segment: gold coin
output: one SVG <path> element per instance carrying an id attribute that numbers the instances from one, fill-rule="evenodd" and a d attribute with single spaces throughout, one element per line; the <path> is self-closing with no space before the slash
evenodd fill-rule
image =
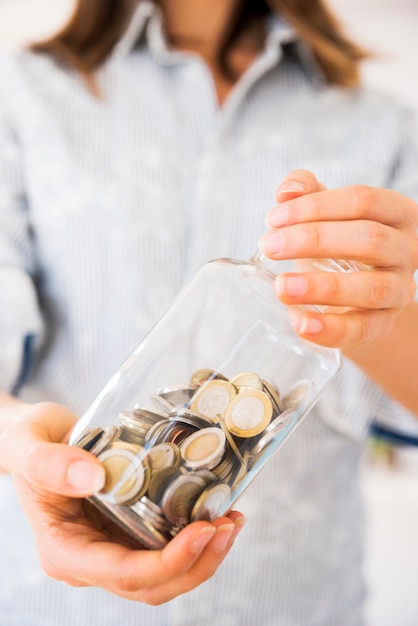
<path id="1" fill-rule="evenodd" d="M 227 510 L 231 494 L 231 489 L 226 483 L 218 482 L 210 485 L 201 493 L 195 503 L 191 513 L 191 521 L 202 520 L 212 521 Z"/>
<path id="2" fill-rule="evenodd" d="M 277 413 L 284 411 L 284 405 L 280 397 L 279 391 L 275 385 L 271 382 L 265 379 L 262 379 L 263 389 L 270 397 L 273 404 L 274 412 Z"/>
<path id="3" fill-rule="evenodd" d="M 189 469 L 198 469 L 202 468 L 211 469 L 217 465 L 221 460 L 225 450 L 226 440 L 224 432 L 219 427 L 208 427 L 194 433 L 185 439 L 180 445 L 180 451 L 185 464 Z"/>
<path id="4" fill-rule="evenodd" d="M 234 478 L 231 488 L 234 489 L 238 486 L 247 474 L 249 460 L 250 456 L 250 451 L 247 447 L 244 451 L 242 463 L 237 473 Z"/>
<path id="5" fill-rule="evenodd" d="M 252 391 L 244 391 L 240 393 L 232 400 L 227 409 L 225 416 L 225 422 L 228 429 L 232 434 L 242 438 L 253 437 L 263 432 L 270 422 L 273 412 L 273 407 L 270 399 L 263 391 L 254 390 Z"/>
<path id="6" fill-rule="evenodd" d="M 241 463 L 243 462 L 243 458 L 236 444 L 236 443 L 228 429 L 226 425 L 223 417 L 219 414 L 217 416 L 217 420 L 222 429 L 231 448 L 235 454 L 239 462 Z"/>
<path id="7" fill-rule="evenodd" d="M 145 469 L 137 455 L 130 450 L 116 447 L 118 448 L 110 448 L 99 454 L 98 458 L 103 465 L 106 473 L 105 484 L 101 492 L 114 504 L 126 504 L 132 502 L 141 495 L 141 490 L 145 483 Z M 148 472 L 148 481 L 149 479 L 149 470 Z"/>
<path id="8" fill-rule="evenodd" d="M 203 368 L 198 370 L 192 375 L 191 380 L 191 384 L 200 386 L 202 385 L 211 379 L 216 379 L 223 380 L 227 381 L 228 379 L 220 373 L 210 369 Z"/>
<path id="9" fill-rule="evenodd" d="M 215 418 L 217 414 L 224 414 L 227 407 L 230 402 L 236 395 L 236 389 L 230 382 L 222 380 L 211 380 L 198 390 L 193 399 L 190 409 L 211 419 Z"/>
<path id="10" fill-rule="evenodd" d="M 143 447 L 137 444 L 129 442 L 126 442 L 122 440 L 119 440 L 112 442 L 109 447 L 111 449 L 124 449 L 128 450 L 134 454 L 138 455 L 145 450 Z"/>
<path id="11" fill-rule="evenodd" d="M 262 381 L 258 375 L 252 372 L 242 372 L 233 377 L 230 381 L 239 392 L 247 390 L 256 390 L 263 391 L 263 386 Z"/>

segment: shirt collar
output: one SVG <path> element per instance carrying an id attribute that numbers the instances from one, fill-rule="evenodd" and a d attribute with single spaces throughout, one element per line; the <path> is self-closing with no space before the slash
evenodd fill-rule
<path id="1" fill-rule="evenodd" d="M 151 0 L 139 0 L 137 8 L 134 12 L 127 28 L 115 48 L 112 56 L 125 56 L 132 52 L 139 41 L 144 40 L 151 51 L 160 59 L 169 62 L 171 55 L 165 39 L 161 9 Z M 316 82 L 321 84 L 325 82 L 325 76 L 311 51 L 304 41 L 300 39 L 294 27 L 289 24 L 279 15 L 274 14 L 268 17 L 267 28 L 266 51 L 291 45 L 308 75 Z"/>

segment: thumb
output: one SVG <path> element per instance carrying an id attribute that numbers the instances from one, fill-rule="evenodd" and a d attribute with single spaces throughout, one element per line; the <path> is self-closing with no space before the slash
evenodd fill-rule
<path id="1" fill-rule="evenodd" d="M 326 190 L 325 186 L 319 182 L 312 172 L 302 169 L 298 169 L 290 172 L 282 182 L 276 192 L 276 200 L 279 204 L 297 197 L 311 193 Z"/>
<path id="2" fill-rule="evenodd" d="M 94 493 L 103 487 L 105 480 L 105 469 L 95 457 L 82 449 L 62 443 L 77 418 L 73 413 L 61 405 L 50 403 L 39 403 L 28 408 L 21 415 L 0 437 L 0 464 L 7 470 L 19 476 L 38 488 L 68 497 L 84 497 Z"/>

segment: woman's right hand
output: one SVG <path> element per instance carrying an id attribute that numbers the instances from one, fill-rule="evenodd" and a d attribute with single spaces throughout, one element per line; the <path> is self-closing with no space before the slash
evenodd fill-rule
<path id="1" fill-rule="evenodd" d="M 104 468 L 94 456 L 83 449 L 64 443 L 77 418 L 65 407 L 51 403 L 39 403 L 24 409 L 18 419 L 6 429 L 0 438 L 0 464 L 13 475 L 20 500 L 32 526 L 41 565 L 47 575 L 75 586 L 96 586 L 122 597 L 154 605 L 162 604 L 194 588 L 212 576 L 230 549 L 244 522 L 242 515 L 235 511 L 212 522 L 200 521 L 188 525 L 160 551 L 141 550 L 112 523 L 101 515 L 85 498 L 102 488 L 105 478 Z"/>

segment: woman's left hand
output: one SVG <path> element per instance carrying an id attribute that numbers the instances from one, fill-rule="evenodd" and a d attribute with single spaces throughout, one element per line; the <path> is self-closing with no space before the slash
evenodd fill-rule
<path id="1" fill-rule="evenodd" d="M 271 230 L 263 236 L 260 246 L 267 257 L 277 260 L 320 258 L 354 260 L 369 266 L 371 270 L 345 273 L 320 271 L 281 274 L 276 280 L 276 292 L 279 299 L 290 306 L 313 304 L 328 307 L 341 307 L 340 311 L 323 309 L 323 313 L 292 308 L 292 316 L 296 331 L 305 338 L 325 346 L 346 347 L 371 341 L 388 331 L 394 321 L 413 299 L 416 291 L 414 273 L 418 266 L 418 204 L 396 191 L 358 185 L 329 190 L 319 183 L 313 174 L 304 170 L 296 170 L 289 174 L 280 186 L 276 194 L 277 204 L 267 217 L 267 223 Z"/>

